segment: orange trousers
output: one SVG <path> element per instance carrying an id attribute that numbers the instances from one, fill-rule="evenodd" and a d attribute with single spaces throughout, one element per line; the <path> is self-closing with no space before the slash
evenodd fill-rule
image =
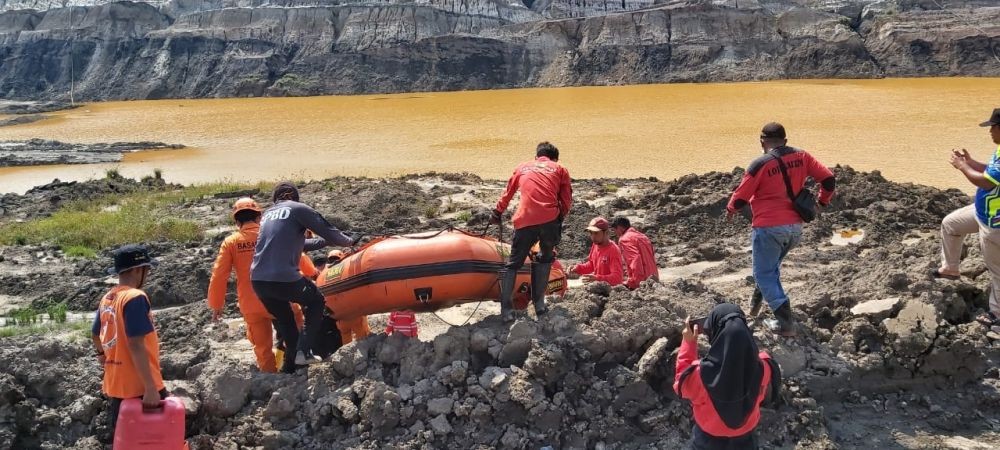
<path id="1" fill-rule="evenodd" d="M 361 316 L 355 319 L 344 321 L 337 321 L 337 326 L 342 338 L 342 345 L 346 345 L 354 340 L 361 339 L 370 335 L 371 331 L 366 316 Z"/>
<path id="2" fill-rule="evenodd" d="M 245 315 L 244 320 L 246 325 L 247 337 L 253 348 L 258 367 L 261 372 L 276 373 L 277 369 L 275 355 L 273 350 L 274 344 L 274 332 L 272 324 L 272 317 L 267 314 L 256 314 L 254 315 Z M 293 311 L 298 328 L 302 329 L 304 318 L 301 310 L 296 303 L 293 307 Z"/>

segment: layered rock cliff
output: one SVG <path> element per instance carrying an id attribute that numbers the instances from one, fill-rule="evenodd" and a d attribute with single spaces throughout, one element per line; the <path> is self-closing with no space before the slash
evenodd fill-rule
<path id="1" fill-rule="evenodd" d="M 984 0 L 697 0 L 684 1 L 620 0 L 370 0 L 175 0 L 139 3 L 98 0 L 0 0 L 0 97 L 16 99 L 66 99 L 72 90 L 77 100 L 296 95 L 690 81 L 720 81 L 798 78 L 969 75 L 1000 76 L 1000 8 Z"/>

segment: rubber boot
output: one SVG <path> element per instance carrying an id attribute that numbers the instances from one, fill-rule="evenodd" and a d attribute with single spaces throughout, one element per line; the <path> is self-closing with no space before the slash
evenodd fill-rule
<path id="1" fill-rule="evenodd" d="M 513 311 L 513 301 L 514 287 L 516 280 L 517 272 L 515 271 L 504 270 L 500 272 L 500 291 L 501 319 L 505 322 L 510 322 L 514 320 Z"/>
<path id="2" fill-rule="evenodd" d="M 759 288 L 755 287 L 753 292 L 749 314 L 750 318 L 756 318 L 759 314 L 761 310 L 763 303 L 763 297 L 761 292 Z"/>
<path id="3" fill-rule="evenodd" d="M 534 263 L 531 267 L 531 294 L 532 300 L 535 310 L 536 316 L 541 316 L 548 312 L 548 308 L 545 302 L 545 295 L 549 279 L 552 262 L 548 263 Z"/>
<path id="4" fill-rule="evenodd" d="M 772 331 L 781 336 L 786 337 L 792 337 L 797 336 L 797 324 L 791 312 L 790 304 L 787 302 L 773 312 L 776 319 L 771 325 Z"/>

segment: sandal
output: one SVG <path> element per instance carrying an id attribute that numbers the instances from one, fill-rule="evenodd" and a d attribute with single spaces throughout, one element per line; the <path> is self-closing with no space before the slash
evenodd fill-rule
<path id="1" fill-rule="evenodd" d="M 997 325 L 1000 325 L 1000 318 L 992 312 L 987 312 L 975 318 L 976 321 L 985 326 L 990 327 Z"/>
<path id="2" fill-rule="evenodd" d="M 932 277 L 937 278 L 941 278 L 951 280 L 958 280 L 960 279 L 960 275 L 953 275 L 941 273 L 939 269 L 936 269 L 931 272 Z"/>

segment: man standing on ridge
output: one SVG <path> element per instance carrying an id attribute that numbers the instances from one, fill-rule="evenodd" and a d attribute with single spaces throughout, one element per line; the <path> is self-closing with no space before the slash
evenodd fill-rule
<path id="1" fill-rule="evenodd" d="M 151 311 L 151 305 L 148 295 L 141 289 L 157 261 L 150 258 L 147 247 L 138 245 L 126 245 L 114 251 L 114 267 L 108 271 L 118 276 L 119 283 L 101 298 L 92 328 L 92 337 L 97 357 L 104 369 L 102 391 L 110 398 L 108 415 L 113 439 L 122 400 L 132 398 L 142 398 L 143 408 L 156 408 L 168 394 L 162 378 L 159 359 L 159 342 Z"/>
<path id="2" fill-rule="evenodd" d="M 943 219 L 941 227 L 942 245 L 942 266 L 931 274 L 937 278 L 958 279 L 963 242 L 966 235 L 978 232 L 983 259 L 991 277 L 991 286 L 989 300 L 989 311 L 976 320 L 988 326 L 1000 325 L 1000 242 L 1000 107 L 993 110 L 990 119 L 980 124 L 981 127 L 988 127 L 993 143 L 999 145 L 987 164 L 973 159 L 967 150 L 953 151 L 950 160 L 951 164 L 963 174 L 971 184 L 977 187 L 974 204 L 959 209 L 951 213 Z"/>
<path id="3" fill-rule="evenodd" d="M 763 127 L 760 137 L 760 144 L 765 154 L 751 163 L 738 186 L 730 198 L 727 208 L 727 218 L 731 219 L 740 209 L 749 204 L 752 212 L 752 263 L 754 280 L 762 296 L 754 296 L 750 315 L 755 317 L 760 307 L 760 298 L 767 302 L 777 319 L 769 327 L 779 335 L 789 337 L 797 335 L 797 328 L 788 299 L 780 280 L 780 266 L 787 253 L 798 244 L 801 238 L 803 217 L 800 207 L 814 208 L 813 204 L 801 205 L 791 199 L 800 199 L 808 176 L 818 181 L 821 187 L 818 203 L 822 206 L 828 205 L 834 193 L 836 182 L 833 172 L 805 151 L 787 146 L 786 132 L 783 126 L 777 123 L 769 123 Z"/>
<path id="4" fill-rule="evenodd" d="M 622 284 L 624 279 L 622 255 L 617 244 L 609 238 L 609 232 L 610 224 L 604 217 L 596 217 L 590 221 L 587 230 L 590 234 L 592 246 L 586 261 L 571 268 L 572 272 L 582 275 L 581 280 L 586 283 L 597 281 L 606 282 L 613 286 Z"/>
<path id="5" fill-rule="evenodd" d="M 651 278 L 658 281 L 658 267 L 656 263 L 655 254 L 652 244 L 648 237 L 631 226 L 629 219 L 625 217 L 620 216 L 613 219 L 611 225 L 616 234 L 619 238 L 618 245 L 625 263 L 626 275 L 625 285 L 630 289 L 635 290 L 642 281 Z"/>
<path id="6" fill-rule="evenodd" d="M 320 214 L 310 207 L 299 202 L 299 192 L 292 183 L 283 182 L 276 185 L 273 192 L 273 205 L 263 213 L 260 229 L 251 268 L 251 277 L 253 290 L 273 317 L 280 333 L 286 343 L 289 352 L 295 351 L 293 358 L 290 354 L 284 358 L 282 372 L 293 373 L 296 366 L 319 362 L 320 358 L 312 354 L 324 315 L 325 303 L 323 296 L 312 281 L 301 274 L 298 264 L 303 252 L 323 248 L 330 243 L 340 246 L 351 246 L 355 242 L 333 226 Z M 301 342 L 289 302 L 300 303 L 306 319 Z M 307 240 L 304 232 L 309 230 L 321 237 Z"/>
<path id="7" fill-rule="evenodd" d="M 252 198 L 239 198 L 232 207 L 232 217 L 236 223 L 238 230 L 229 235 L 220 246 L 219 253 L 215 261 L 209 286 L 207 301 L 214 320 L 221 320 L 230 275 L 235 268 L 238 307 L 244 319 L 248 339 L 253 347 L 258 367 L 263 372 L 273 373 L 277 371 L 275 356 L 272 348 L 273 344 L 272 316 L 252 289 L 250 277 L 251 266 L 260 226 L 261 209 Z M 306 256 L 302 255 L 299 262 L 299 268 L 302 273 L 308 275 L 313 266 Z M 301 313 L 296 307 L 294 311 L 297 327 L 301 327 L 303 321 Z"/>
<path id="8" fill-rule="evenodd" d="M 500 273 L 500 290 L 501 316 L 504 321 L 513 321 L 513 292 L 516 281 L 517 272 L 523 265 L 533 245 L 537 242 L 541 246 L 538 256 L 531 266 L 531 292 L 536 315 L 541 315 L 547 312 L 544 298 L 550 272 L 554 258 L 554 247 L 560 243 L 562 223 L 572 204 L 572 191 L 569 172 L 559 164 L 559 150 L 547 141 L 537 145 L 535 159 L 521 164 L 515 169 L 491 216 L 491 223 L 500 223 L 503 213 L 516 192 L 521 191 L 520 203 L 513 217 L 514 230 L 509 260 Z"/>

